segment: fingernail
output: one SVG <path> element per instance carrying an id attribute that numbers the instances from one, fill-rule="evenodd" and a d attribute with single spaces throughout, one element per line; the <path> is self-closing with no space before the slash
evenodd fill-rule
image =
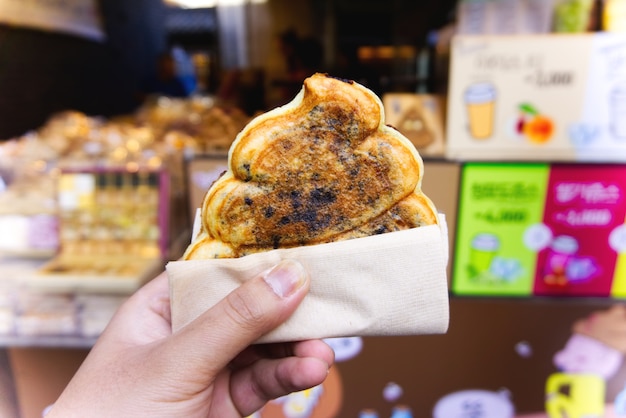
<path id="1" fill-rule="evenodd" d="M 306 272 L 303 266 L 298 262 L 291 260 L 283 260 L 267 272 L 263 277 L 266 282 L 279 297 L 284 298 L 290 296 L 304 284 L 306 280 Z"/>

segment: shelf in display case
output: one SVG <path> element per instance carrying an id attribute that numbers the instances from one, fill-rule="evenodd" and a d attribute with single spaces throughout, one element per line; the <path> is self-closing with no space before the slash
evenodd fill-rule
<path id="1" fill-rule="evenodd" d="M 41 336 L 27 336 L 16 335 L 14 336 L 0 335 L 0 347 L 46 347 L 81 348 L 91 348 L 95 343 L 98 337 L 66 336 L 57 335 Z"/>
<path id="2" fill-rule="evenodd" d="M 97 292 L 130 294 L 136 290 L 164 269 L 164 262 L 159 258 L 140 258 L 132 256 L 103 257 L 95 255 L 91 256 L 73 257 L 63 256 L 57 257 L 48 262 L 40 269 L 27 276 L 23 281 L 23 285 L 33 289 L 54 292 Z"/>
<path id="3" fill-rule="evenodd" d="M 31 280 L 49 261 L 0 256 L 0 347 L 90 347 L 106 326 L 115 312 L 137 287 L 140 283 L 128 281 L 120 283 L 120 278 L 108 277 L 109 281 L 115 283 L 105 283 L 105 277 L 98 282 L 93 282 L 75 276 L 74 280 L 83 282 L 71 284 L 69 280 L 50 280 L 40 283 Z M 149 274 L 144 279 L 149 280 Z"/>

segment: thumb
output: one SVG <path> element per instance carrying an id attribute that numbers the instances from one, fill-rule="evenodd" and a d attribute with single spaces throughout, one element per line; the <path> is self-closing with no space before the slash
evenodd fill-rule
<path id="1" fill-rule="evenodd" d="M 243 284 L 210 309 L 172 336 L 178 348 L 173 348 L 171 352 L 184 356 L 183 363 L 188 365 L 193 371 L 198 372 L 198 367 L 211 374 L 216 373 L 221 370 L 238 354 L 261 337 L 288 319 L 303 299 L 309 289 L 309 277 L 303 266 L 298 262 L 291 260 L 283 260 L 277 265 Z"/>

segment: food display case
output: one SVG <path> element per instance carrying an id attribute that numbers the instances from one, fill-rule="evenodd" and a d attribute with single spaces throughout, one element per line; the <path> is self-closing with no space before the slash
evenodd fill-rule
<path id="1" fill-rule="evenodd" d="M 13 254 L 3 255 L 1 267 L 4 288 L 2 308 L 5 320 L 0 340 L 6 345 L 63 345 L 89 347 L 104 328 L 115 310 L 125 299 L 142 285 L 162 271 L 169 249 L 169 176 L 167 170 L 149 170 L 134 172 L 118 169 L 83 169 L 77 170 L 62 170 L 56 177 L 56 185 L 58 208 L 55 214 L 57 228 L 53 230 L 58 249 L 46 258 L 23 257 L 18 258 Z"/>
<path id="2" fill-rule="evenodd" d="M 53 258 L 45 263 L 35 274 L 28 277 L 24 284 L 36 288 L 71 291 L 80 290 L 109 293 L 130 293 L 163 268 L 163 260 L 167 257 L 169 241 L 169 178 L 166 170 L 132 172 L 120 170 L 97 170 L 61 171 L 58 181 L 59 251 Z"/>

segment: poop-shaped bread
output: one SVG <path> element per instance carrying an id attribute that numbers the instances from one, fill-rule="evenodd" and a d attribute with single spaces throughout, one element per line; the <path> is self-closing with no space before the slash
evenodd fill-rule
<path id="1" fill-rule="evenodd" d="M 238 134 L 229 151 L 228 170 L 210 187 L 203 201 L 200 231 L 185 252 L 183 259 L 232 258 L 267 250 L 331 242 L 402 230 L 437 223 L 436 211 L 432 203 L 421 191 L 423 164 L 420 156 L 409 140 L 396 130 L 384 124 L 383 104 L 373 92 L 358 83 L 316 73 L 305 80 L 302 90 L 290 103 L 256 117 Z"/>

